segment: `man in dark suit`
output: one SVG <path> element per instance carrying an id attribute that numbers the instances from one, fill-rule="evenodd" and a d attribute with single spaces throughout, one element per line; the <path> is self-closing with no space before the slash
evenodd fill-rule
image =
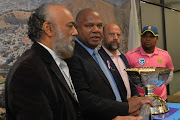
<path id="1" fill-rule="evenodd" d="M 145 97 L 139 98 L 141 97 L 133 97 L 128 99 L 128 102 L 123 102 L 123 99 L 121 99 L 121 95 L 122 91 L 118 90 L 117 86 L 114 80 L 113 74 L 108 70 L 105 64 L 102 59 L 97 52 L 97 48 L 96 48 L 99 44 L 102 38 L 103 26 L 102 20 L 99 13 L 89 8 L 81 10 L 77 15 L 76 20 L 76 26 L 78 34 L 76 41 L 74 54 L 72 58 L 66 60 L 67 64 L 70 69 L 70 73 L 77 93 L 79 102 L 82 109 L 84 117 L 90 120 L 109 120 L 113 119 L 117 120 L 128 119 L 135 120 L 139 117 L 129 116 L 123 116 L 133 113 L 137 112 L 140 108 L 142 104 L 147 103 L 153 105 L 152 101 Z M 104 69 L 102 69 L 104 64 Z M 124 115 L 122 116 L 119 115 Z"/>
<path id="2" fill-rule="evenodd" d="M 30 17 L 28 23 L 28 34 L 30 39 L 34 42 L 31 48 L 24 53 L 17 61 L 12 67 L 8 75 L 6 82 L 6 97 L 5 95 L 6 100 L 7 120 L 80 120 L 79 106 L 76 94 L 71 81 L 70 76 L 68 76 L 68 68 L 66 64 L 63 59 L 71 57 L 73 53 L 74 41 L 75 41 L 74 36 L 78 34 L 74 26 L 74 20 L 70 12 L 65 8 L 61 6 L 52 4 L 44 4 L 35 10 L 35 11 Z"/>
<path id="3" fill-rule="evenodd" d="M 115 24 L 108 24 L 104 26 L 103 33 L 104 36 L 102 41 L 102 45 L 99 51 L 99 53 L 103 56 L 104 60 L 107 64 L 108 68 L 113 70 L 115 73 L 115 77 L 117 77 L 117 86 L 121 89 L 123 94 L 122 93 L 121 97 L 122 95 L 125 100 L 124 101 L 129 98 L 135 96 L 139 96 L 139 94 L 134 84 L 130 81 L 129 81 L 127 73 L 125 70 L 126 68 L 130 68 L 130 67 L 126 58 L 123 54 L 118 51 L 119 45 L 120 47 L 121 37 L 121 31 L 119 27 Z"/>

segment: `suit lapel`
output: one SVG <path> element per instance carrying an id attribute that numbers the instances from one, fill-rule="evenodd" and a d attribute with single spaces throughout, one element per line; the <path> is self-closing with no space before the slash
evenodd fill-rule
<path id="1" fill-rule="evenodd" d="M 109 61 L 110 70 L 116 82 L 118 88 L 121 95 L 121 99 L 124 101 L 127 101 L 126 97 L 127 95 L 126 87 L 125 86 L 121 76 L 119 72 L 114 63 L 110 57 L 103 48 L 102 46 L 101 49 L 99 51 L 100 54 L 104 60 L 105 61 Z M 108 63 L 106 62 L 107 67 L 108 65 Z"/>
<path id="2" fill-rule="evenodd" d="M 100 54 L 102 58 L 105 62 L 109 69 L 112 73 L 113 75 L 115 71 L 116 72 L 115 68 L 116 70 L 116 67 L 109 55 L 105 52 L 105 50 L 101 47 L 100 51 L 99 49 L 99 54 Z"/>
<path id="3" fill-rule="evenodd" d="M 73 98 L 75 101 L 76 99 L 73 94 L 68 85 L 63 75 L 59 69 L 56 63 L 54 62 L 53 61 L 50 65 L 50 67 L 56 75 L 57 76 L 59 81 L 64 87 Z"/>
<path id="4" fill-rule="evenodd" d="M 78 43 L 76 41 L 76 47 L 75 48 L 79 53 L 79 54 L 92 64 L 95 69 L 100 75 L 108 86 L 111 88 L 110 84 L 108 80 L 103 72 L 100 67 L 90 54 L 89 54 L 87 50 Z"/>
<path id="5" fill-rule="evenodd" d="M 130 68 L 130 65 L 129 65 L 127 60 L 125 56 L 123 56 L 125 55 L 121 53 L 120 57 L 123 61 L 126 67 L 126 68 Z"/>
<path id="6" fill-rule="evenodd" d="M 50 66 L 50 67 L 57 77 L 59 82 L 61 83 L 73 99 L 76 100 L 76 99 L 70 89 L 65 79 L 60 70 L 55 61 L 51 55 L 44 47 L 39 44 L 35 42 L 34 43 L 32 47 L 32 49 L 34 49 L 38 53 L 41 58 L 42 56 L 42 58 L 46 63 L 46 64 Z"/>

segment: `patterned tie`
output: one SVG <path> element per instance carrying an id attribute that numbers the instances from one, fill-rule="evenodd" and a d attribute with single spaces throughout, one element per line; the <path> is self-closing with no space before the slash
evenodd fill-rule
<path id="1" fill-rule="evenodd" d="M 121 97 L 119 92 L 115 81 L 111 73 L 102 59 L 97 50 L 98 49 L 94 49 L 93 52 L 93 57 L 99 65 L 102 70 L 107 78 L 109 82 L 116 97 L 116 101 L 122 102 Z"/>
<path id="2" fill-rule="evenodd" d="M 75 91 L 71 78 L 71 77 L 69 73 L 69 69 L 66 62 L 63 60 L 62 59 L 59 66 L 62 71 L 64 76 L 65 76 L 66 81 L 72 92 L 77 101 L 78 101 L 76 92 Z"/>

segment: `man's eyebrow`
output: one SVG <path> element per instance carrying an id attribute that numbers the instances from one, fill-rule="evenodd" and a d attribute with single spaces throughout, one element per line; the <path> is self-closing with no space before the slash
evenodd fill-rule
<path id="1" fill-rule="evenodd" d="M 69 22 L 66 24 L 71 24 L 75 25 L 75 22 L 73 21 Z"/>

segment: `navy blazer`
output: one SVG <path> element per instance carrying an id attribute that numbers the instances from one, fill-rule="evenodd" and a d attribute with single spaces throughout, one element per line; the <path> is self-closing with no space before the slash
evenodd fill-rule
<path id="1" fill-rule="evenodd" d="M 110 120 L 119 115 L 119 116 L 124 115 L 128 115 L 129 106 L 128 102 L 120 102 L 116 101 L 116 98 L 109 82 L 105 75 L 98 64 L 97 63 L 84 47 L 83 47 L 78 43 L 76 42 L 74 50 L 74 54 L 72 58 L 71 59 L 67 59 L 66 61 L 68 65 L 73 83 L 75 87 L 80 105 L 83 111 L 83 116 L 89 120 Z"/>
<path id="2" fill-rule="evenodd" d="M 123 90 L 123 94 L 120 96 L 124 96 L 121 98 L 124 99 L 124 102 L 126 97 L 127 99 L 127 91 L 125 87 L 124 83 L 120 74 L 117 68 L 114 63 L 110 57 L 103 48 L 102 46 L 99 51 L 100 54 L 106 63 L 106 65 L 108 65 L 107 63 L 107 59 L 110 63 L 111 67 L 115 73 L 116 75 L 116 80 L 117 80 L 116 82 L 119 89 L 121 89 L 122 92 Z M 136 87 L 135 86 L 132 81 L 129 81 L 130 85 L 131 92 L 131 96 L 139 96 L 139 94 Z M 130 68 L 130 65 L 129 65 L 127 60 L 124 54 L 121 53 L 120 57 L 123 61 L 126 67 L 126 68 Z"/>

